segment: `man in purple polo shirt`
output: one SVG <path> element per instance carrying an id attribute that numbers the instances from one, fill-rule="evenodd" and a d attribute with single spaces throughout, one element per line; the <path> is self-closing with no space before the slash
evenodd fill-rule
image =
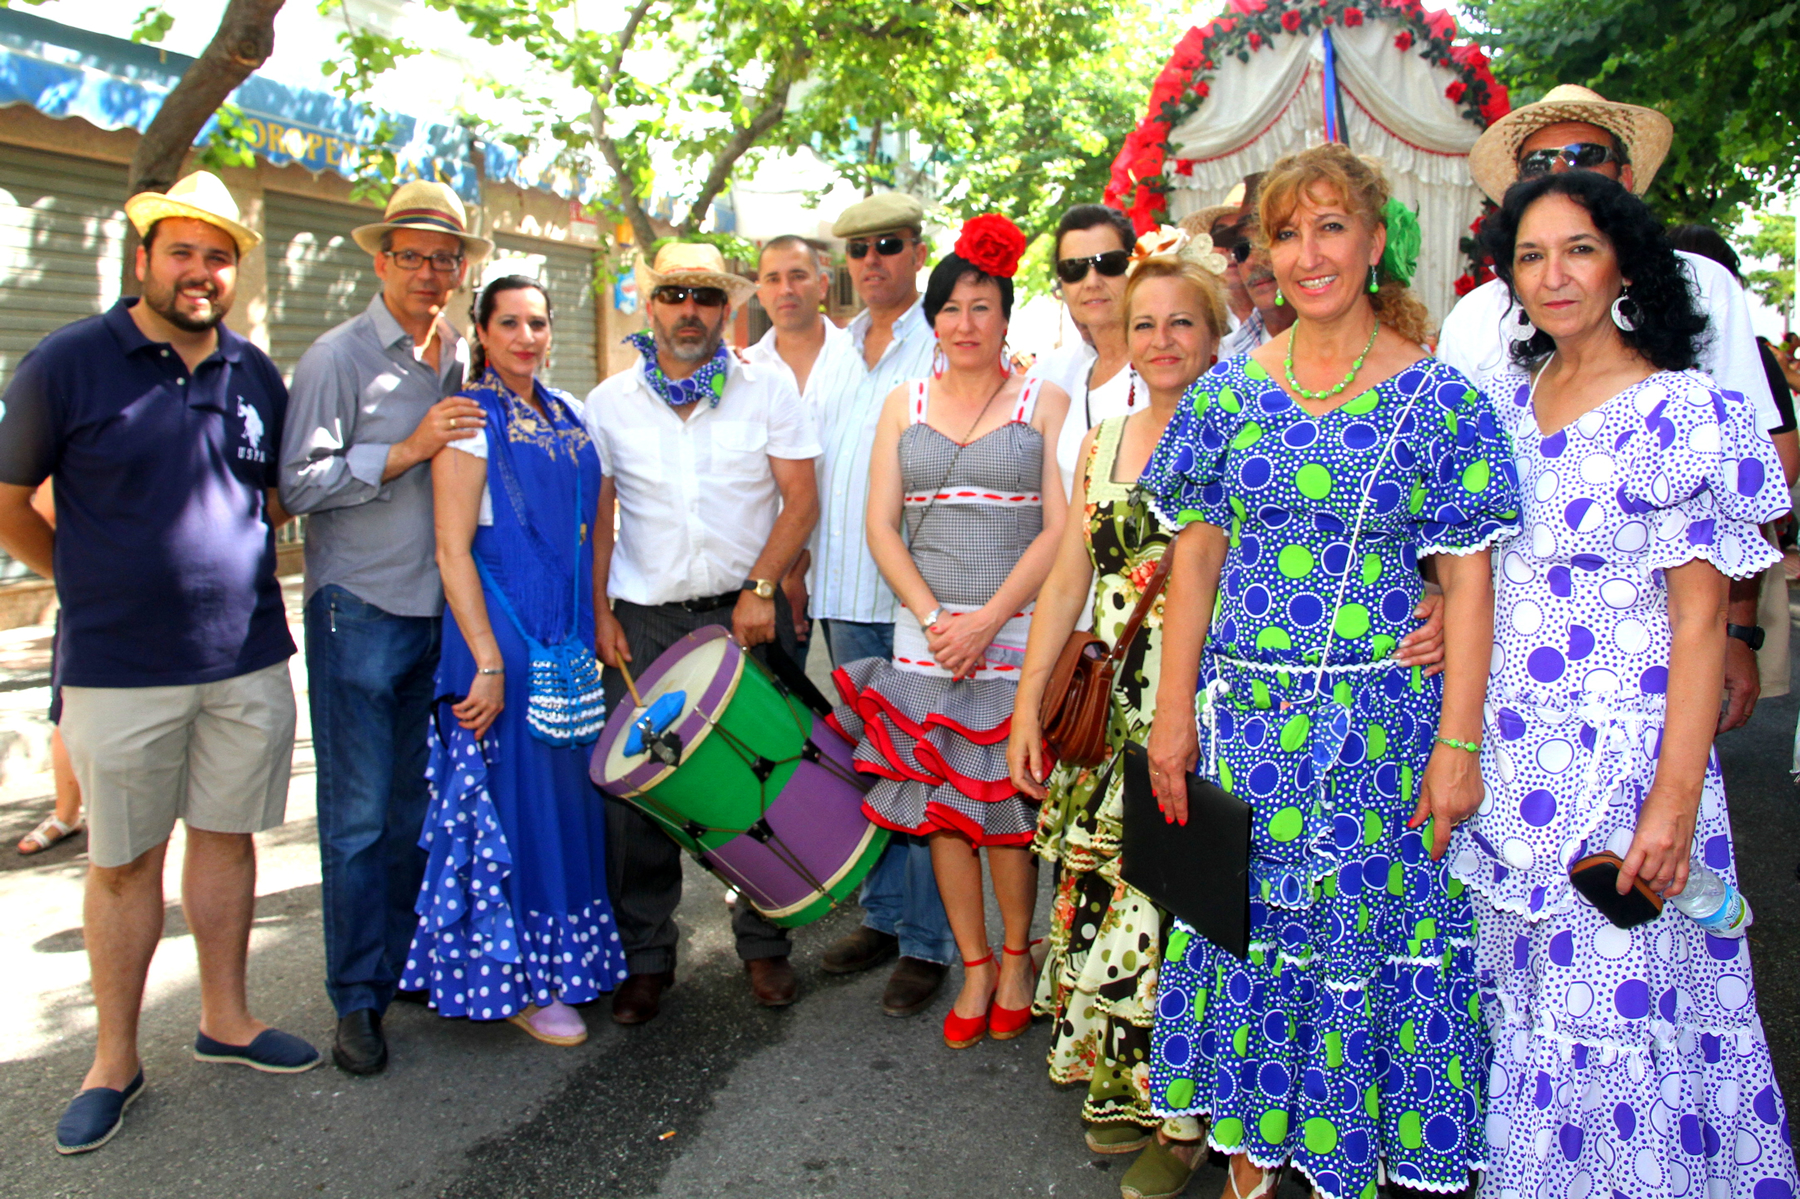
<path id="1" fill-rule="evenodd" d="M 201 1013 L 194 1057 L 277 1073 L 306 1071 L 320 1060 L 312 1045 L 255 1020 L 247 1006 L 245 978 L 256 869 L 252 834 L 283 822 L 295 726 L 295 703 L 286 660 L 295 652 L 275 574 L 274 528 L 287 518 L 273 492 L 287 392 L 268 356 L 220 324 L 234 297 L 238 260 L 261 239 L 239 223 L 237 206 L 219 179 L 201 171 L 162 193 L 134 195 L 125 208 L 143 241 L 135 263 L 143 295 L 53 333 L 24 358 L 0 400 L 0 546 L 57 585 L 62 617 L 58 654 L 63 703 L 61 727 L 88 810 L 90 859 L 83 918 L 98 1025 L 95 1061 L 57 1128 L 55 1149 L 66 1154 L 96 1149 L 118 1131 L 124 1110 L 144 1089 L 136 1031 L 146 975 L 163 929 L 163 858 L 177 817 L 187 825 L 182 901 L 200 963 Z M 31 494 L 46 477 L 54 478 L 58 520 L 54 531 L 31 506 Z"/>

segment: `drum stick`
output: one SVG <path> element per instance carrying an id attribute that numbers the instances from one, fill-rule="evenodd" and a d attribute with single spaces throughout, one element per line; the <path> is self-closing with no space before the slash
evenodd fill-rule
<path id="1" fill-rule="evenodd" d="M 628 690 L 632 697 L 636 708 L 641 709 L 646 706 L 639 694 L 628 666 L 625 662 L 622 655 L 619 664 L 619 669 L 626 683 Z"/>

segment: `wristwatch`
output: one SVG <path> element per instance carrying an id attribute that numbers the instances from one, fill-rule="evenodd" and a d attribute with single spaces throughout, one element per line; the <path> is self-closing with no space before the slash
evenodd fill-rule
<path id="1" fill-rule="evenodd" d="M 777 585 L 776 581 L 767 579 L 747 579 L 742 586 L 741 590 L 753 592 L 759 599 L 773 599 Z"/>
<path id="2" fill-rule="evenodd" d="M 1728 637 L 1739 639 L 1748 645 L 1753 652 L 1760 651 L 1764 643 L 1765 637 L 1765 630 L 1759 626 L 1747 626 L 1728 623 L 1726 631 Z"/>

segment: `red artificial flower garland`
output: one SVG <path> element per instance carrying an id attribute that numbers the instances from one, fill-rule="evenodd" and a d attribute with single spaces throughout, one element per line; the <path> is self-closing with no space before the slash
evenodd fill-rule
<path id="1" fill-rule="evenodd" d="M 1027 245 L 1027 238 L 1012 221 L 997 212 L 976 216 L 965 223 L 954 247 L 954 252 L 989 276 L 1013 278 Z"/>

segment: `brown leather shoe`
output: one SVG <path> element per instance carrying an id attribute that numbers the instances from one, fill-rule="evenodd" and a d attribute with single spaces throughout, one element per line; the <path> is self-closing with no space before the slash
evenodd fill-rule
<path id="1" fill-rule="evenodd" d="M 902 956 L 882 995 L 882 1006 L 885 1014 L 896 1017 L 912 1016 L 924 1008 L 937 992 L 948 972 L 947 966 L 910 957 Z"/>
<path id="2" fill-rule="evenodd" d="M 821 961 L 821 969 L 830 974 L 846 974 L 864 971 L 882 963 L 898 952 L 898 941 L 896 936 L 862 925 L 854 932 L 840 939 L 827 949 Z"/>
<path id="3" fill-rule="evenodd" d="M 744 964 L 753 997 L 763 1006 L 773 1008 L 786 1007 L 797 999 L 797 982 L 789 958 L 784 956 L 747 960 Z"/>
<path id="4" fill-rule="evenodd" d="M 640 1024 L 653 1020 L 659 1012 L 662 993 L 674 984 L 673 970 L 663 972 L 632 974 L 614 991 L 611 1012 L 613 1021 L 624 1026 Z"/>

